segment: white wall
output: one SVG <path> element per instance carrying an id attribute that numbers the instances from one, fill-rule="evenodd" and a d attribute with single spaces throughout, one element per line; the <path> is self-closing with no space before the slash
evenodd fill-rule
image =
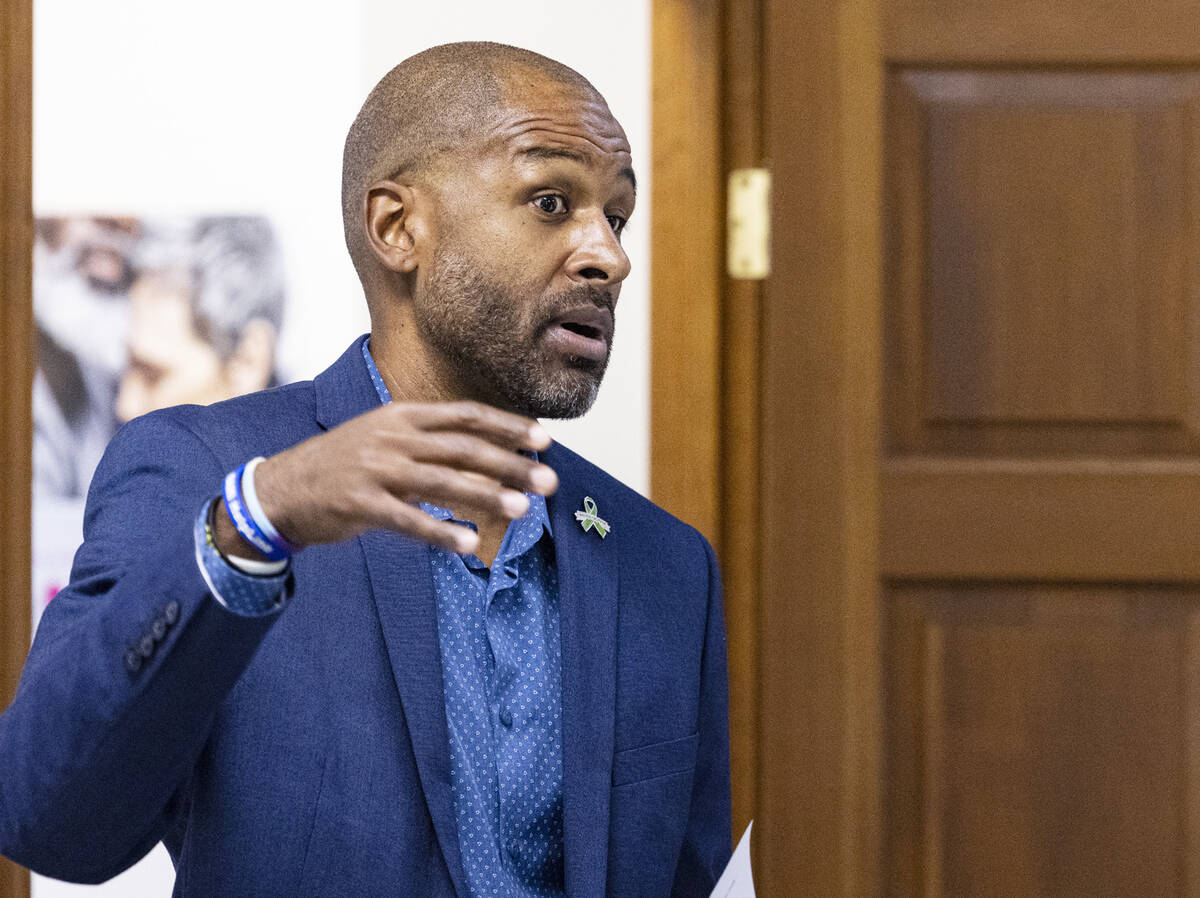
<path id="1" fill-rule="evenodd" d="M 644 493 L 648 485 L 649 377 L 648 326 L 649 0 L 612 0 L 604 5 L 551 3 L 546 0 L 445 0 L 432 4 L 361 0 L 305 5 L 279 0 L 211 0 L 199 5 L 154 0 L 35 0 L 34 148 L 34 207 L 37 214 L 266 213 L 279 226 L 290 268 L 291 304 L 282 339 L 280 367 L 288 378 L 310 377 L 368 326 L 362 297 L 342 244 L 339 200 L 341 144 L 346 130 L 370 87 L 391 65 L 426 46 L 450 40 L 487 39 L 522 45 L 576 67 L 604 93 L 632 142 L 643 200 L 625 241 L 635 266 L 619 306 L 617 339 L 609 375 L 595 409 L 579 422 L 551 422 L 552 433 Z M 71 887 L 35 877 L 35 898 L 90 893 L 126 897 L 170 894 L 171 868 L 161 848 L 138 867 L 104 887 Z"/>

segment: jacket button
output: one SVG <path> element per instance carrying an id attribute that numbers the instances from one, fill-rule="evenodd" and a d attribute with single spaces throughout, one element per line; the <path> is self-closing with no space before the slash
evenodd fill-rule
<path id="1" fill-rule="evenodd" d="M 153 653 L 155 649 L 155 642 L 153 638 L 150 634 L 145 634 L 138 643 L 137 648 L 137 652 L 144 658 L 149 658 Z"/>
<path id="2" fill-rule="evenodd" d="M 130 649 L 125 653 L 124 660 L 125 665 L 130 673 L 137 673 L 140 669 L 142 665 L 142 657 L 135 649 Z"/>
<path id="3" fill-rule="evenodd" d="M 172 626 L 178 621 L 180 613 L 180 602 L 172 600 L 166 607 L 164 611 L 164 620 L 168 626 Z"/>
<path id="4" fill-rule="evenodd" d="M 152 622 L 150 632 L 153 638 L 157 642 L 161 642 L 165 637 L 168 627 L 166 619 L 161 617 L 156 619 Z"/>

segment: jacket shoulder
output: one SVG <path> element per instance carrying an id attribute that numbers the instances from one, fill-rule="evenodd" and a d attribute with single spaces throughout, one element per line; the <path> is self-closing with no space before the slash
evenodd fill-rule
<path id="1" fill-rule="evenodd" d="M 235 465 L 255 455 L 271 455 L 316 433 L 314 388 L 312 381 L 301 381 L 233 398 L 207 406 L 179 405 L 154 411 L 128 422 L 113 439 L 110 450 L 157 443 L 165 439 L 190 437 L 202 444 L 224 465 Z"/>

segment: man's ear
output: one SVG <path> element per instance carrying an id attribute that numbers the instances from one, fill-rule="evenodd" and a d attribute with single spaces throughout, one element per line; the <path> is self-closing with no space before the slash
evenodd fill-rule
<path id="1" fill-rule="evenodd" d="M 366 230 L 368 241 L 377 258 L 386 268 L 401 273 L 410 273 L 418 268 L 418 258 L 425 234 L 425 223 L 414 186 L 393 181 L 380 181 L 368 188 L 366 200 Z"/>

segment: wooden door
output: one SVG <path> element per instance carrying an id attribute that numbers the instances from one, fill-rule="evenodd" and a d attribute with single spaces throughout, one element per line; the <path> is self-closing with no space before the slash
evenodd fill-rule
<path id="1" fill-rule="evenodd" d="M 728 600 L 734 702 L 735 826 L 756 817 L 756 875 L 763 895 L 1200 895 L 1200 4 L 1193 0 L 991 0 L 727 1 L 715 17 L 709 4 L 679 1 L 697 28 L 716 19 L 724 70 L 737 76 L 746 47 L 761 43 L 761 68 L 706 95 L 724 124 L 713 140 L 723 168 L 762 163 L 774 172 L 773 273 L 755 292 L 726 281 L 714 299 L 719 371 L 708 431 L 689 407 L 689 438 L 701 434 L 703 452 L 690 455 L 670 410 L 654 409 L 654 439 L 667 448 L 654 494 L 672 508 L 681 470 L 690 477 L 678 507 L 698 510 L 732 575 Z M 655 276 L 655 316 L 687 307 Z M 655 194 L 656 229 L 674 227 L 669 199 Z M 757 118 L 744 112 L 747 82 L 757 100 Z M 747 489 L 746 439 L 756 448 Z M 740 332 L 737 368 L 727 340 Z"/>
<path id="2" fill-rule="evenodd" d="M 1200 4 L 1176 0 L 1115 4 L 898 0 L 886 10 L 885 247 L 881 592 L 885 799 L 884 892 L 899 895 L 1179 895 L 1200 893 L 1200 355 Z"/>

